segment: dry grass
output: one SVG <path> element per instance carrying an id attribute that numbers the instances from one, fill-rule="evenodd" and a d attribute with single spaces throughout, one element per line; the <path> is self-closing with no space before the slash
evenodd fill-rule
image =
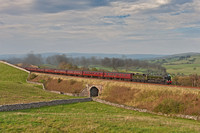
<path id="1" fill-rule="evenodd" d="M 161 89 L 145 89 L 147 90 L 132 87 L 116 86 L 110 86 L 109 89 L 105 90 L 101 97 L 101 98 L 115 103 L 124 104 L 129 106 L 133 106 L 139 108 L 144 108 L 152 111 L 165 113 L 167 114 L 171 113 L 176 114 L 197 115 L 200 115 L 200 95 L 199 91 L 194 90 L 190 90 L 184 91 L 180 89 L 175 90 Z"/>
<path id="2" fill-rule="evenodd" d="M 49 77 L 44 75 L 40 75 L 38 76 L 34 76 L 36 77 L 31 80 L 31 81 L 44 83 L 46 89 L 49 90 L 54 91 L 58 91 L 66 93 L 79 93 L 87 86 L 84 83 L 73 79 L 66 79 L 55 77 Z M 30 77 L 33 77 L 31 76 L 36 74 L 31 74 Z"/>

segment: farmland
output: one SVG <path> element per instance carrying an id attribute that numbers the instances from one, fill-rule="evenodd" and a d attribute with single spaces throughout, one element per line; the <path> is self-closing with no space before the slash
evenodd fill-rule
<path id="1" fill-rule="evenodd" d="M 151 62 L 158 63 L 160 63 L 166 68 L 168 73 L 182 75 L 182 74 L 185 75 L 196 74 L 200 74 L 200 56 L 199 54 L 193 55 L 189 55 L 185 54 L 183 55 L 175 56 L 174 54 L 174 56 L 162 59 L 158 59 Z"/>
<path id="2" fill-rule="evenodd" d="M 190 120 L 154 115 L 146 113 L 141 113 L 134 111 L 119 108 L 95 102 L 88 102 L 84 103 L 79 103 L 40 108 L 6 112 L 0 112 L 0 132 L 137 132 L 150 132 L 154 133 L 167 132 L 200 132 L 200 125 L 199 121 Z M 136 83 L 128 83 L 105 80 L 69 77 L 52 75 L 52 78 L 57 81 L 72 80 L 73 78 L 73 83 L 69 82 L 72 86 L 74 83 L 91 84 L 97 84 L 104 85 L 105 89 L 99 98 L 109 100 L 113 102 L 133 106 L 140 106 L 146 104 L 155 106 L 156 104 L 155 99 L 164 96 L 167 98 L 174 98 L 175 95 L 179 98 L 185 94 L 190 98 L 194 96 L 193 100 L 198 99 L 199 91 L 190 89 L 176 88 L 168 86 L 163 86 L 146 84 Z M 0 64 L 1 72 L 0 88 L 1 104 L 28 103 L 28 102 L 45 101 L 57 99 L 75 98 L 62 95 L 53 94 L 42 90 L 42 86 L 25 83 L 25 78 L 29 75 L 26 73 L 3 64 Z M 187 104 L 191 102 L 186 100 L 185 105 L 193 105 L 196 103 Z M 50 75 L 49 76 L 42 74 L 40 74 L 48 79 Z M 173 97 L 166 97 L 171 95 Z M 115 92 L 114 89 L 118 89 Z M 135 96 L 138 99 L 134 99 Z M 2 73 L 4 74 L 2 78 Z M 5 71 L 1 70 L 5 69 Z"/>

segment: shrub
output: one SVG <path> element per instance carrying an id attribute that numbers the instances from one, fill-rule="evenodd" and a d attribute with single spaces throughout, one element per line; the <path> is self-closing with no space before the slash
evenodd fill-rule
<path id="1" fill-rule="evenodd" d="M 62 79 L 59 78 L 58 81 L 58 83 L 62 82 Z"/>
<path id="2" fill-rule="evenodd" d="M 33 73 L 34 74 L 30 74 L 29 79 L 31 80 L 35 79 L 38 75 L 37 75 Z"/>
<path id="3" fill-rule="evenodd" d="M 70 81 L 69 79 L 70 85 L 72 85 L 76 83 L 76 81 L 71 79 Z"/>
<path id="4" fill-rule="evenodd" d="M 98 71 L 98 69 L 94 67 L 89 70 L 93 71 Z"/>
<path id="5" fill-rule="evenodd" d="M 184 104 L 182 102 L 173 100 L 174 99 L 166 99 L 164 100 L 154 108 L 154 111 L 157 112 L 161 112 L 166 114 L 175 113 L 180 113 L 184 111 Z"/>
<path id="6" fill-rule="evenodd" d="M 45 84 L 46 82 L 46 80 L 42 79 L 38 82 Z"/>

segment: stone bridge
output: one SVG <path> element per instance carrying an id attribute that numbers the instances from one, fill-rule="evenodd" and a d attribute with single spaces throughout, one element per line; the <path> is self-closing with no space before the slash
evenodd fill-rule
<path id="1" fill-rule="evenodd" d="M 85 89 L 80 93 L 80 97 L 81 96 L 96 97 L 101 95 L 103 88 L 103 86 L 101 85 L 96 85 L 92 84 L 91 86 L 91 84 L 87 84 Z"/>

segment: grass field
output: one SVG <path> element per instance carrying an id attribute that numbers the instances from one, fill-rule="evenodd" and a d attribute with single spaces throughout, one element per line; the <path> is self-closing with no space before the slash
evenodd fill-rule
<path id="1" fill-rule="evenodd" d="M 163 65 L 167 70 L 168 73 L 177 74 L 183 74 L 185 75 L 196 74 L 200 75 L 200 64 L 181 64 L 169 65 L 165 64 L 167 65 Z"/>
<path id="2" fill-rule="evenodd" d="M 200 74 L 200 55 L 193 55 L 189 56 L 183 55 L 185 56 L 177 56 L 171 57 L 164 59 L 158 59 L 153 61 L 154 63 L 157 62 L 155 63 L 160 63 L 166 68 L 168 73 L 173 74 L 182 74 L 186 75 L 195 74 Z"/>
<path id="3" fill-rule="evenodd" d="M 4 64 L 0 63 L 0 105 L 8 104 L 25 103 L 42 101 L 46 101 L 60 99 L 64 99 L 75 98 L 73 97 L 72 97 L 64 95 L 60 95 L 44 91 L 42 88 L 42 86 L 38 85 L 30 84 L 26 83 L 26 78 L 28 77 L 28 73 L 25 72 L 9 66 Z"/>
<path id="4" fill-rule="evenodd" d="M 32 109 L 10 112 L 0 112 L 0 132 L 103 132 L 101 133 L 108 132 L 130 132 L 139 133 L 143 132 L 152 133 L 166 133 L 170 132 L 179 133 L 188 132 L 192 133 L 192 132 L 196 133 L 200 132 L 200 123 L 197 121 L 182 119 L 169 118 L 161 116 L 154 115 L 127 110 L 110 106 L 94 102 L 87 102 L 85 103 L 78 103 L 74 104 L 62 105 L 50 107 L 43 107 L 39 109 Z"/>

